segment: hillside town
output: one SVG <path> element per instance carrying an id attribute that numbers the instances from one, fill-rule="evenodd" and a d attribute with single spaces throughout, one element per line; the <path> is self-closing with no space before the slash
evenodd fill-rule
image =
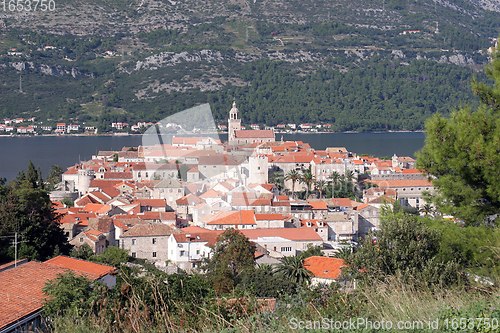
<path id="1" fill-rule="evenodd" d="M 305 142 L 276 140 L 273 130 L 242 130 L 240 113 L 234 102 L 228 118 L 228 142 L 224 143 L 211 137 L 185 137 L 173 136 L 171 142 L 151 146 L 125 147 L 120 151 L 101 151 L 90 160 L 70 167 L 63 173 L 61 182 L 51 196 L 69 241 L 74 246 L 89 245 L 95 254 L 101 254 L 108 246 L 118 246 L 129 251 L 132 257 L 145 259 L 167 272 L 190 271 L 199 267 L 204 257 L 209 257 L 218 235 L 228 228 L 237 229 L 257 246 L 256 263 L 278 263 L 283 257 L 296 255 L 312 246 L 320 246 L 327 258 L 343 247 L 350 247 L 380 225 L 380 212 L 383 205 L 397 203 L 421 212 L 425 207 L 424 192 L 433 192 L 433 185 L 415 166 L 414 158 L 393 156 L 390 160 L 358 155 L 342 147 L 331 147 L 317 151 Z M 325 196 L 324 186 L 340 179 L 346 180 L 342 186 L 352 185 L 356 198 Z M 61 201 L 68 197 L 74 200 L 74 207 L 65 206 Z"/>

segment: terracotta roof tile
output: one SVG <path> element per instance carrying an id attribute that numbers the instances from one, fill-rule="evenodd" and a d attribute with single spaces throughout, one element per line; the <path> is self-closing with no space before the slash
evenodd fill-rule
<path id="1" fill-rule="evenodd" d="M 371 182 L 378 185 L 380 187 L 387 187 L 391 188 L 400 187 L 432 187 L 433 185 L 431 182 L 426 179 L 413 179 L 395 180 L 391 180 L 387 179 L 389 180 L 372 180 Z"/>
<path id="2" fill-rule="evenodd" d="M 164 199 L 136 199 L 131 203 L 133 204 L 140 203 L 141 207 L 142 206 L 159 207 L 164 208 L 166 207 L 166 200 Z"/>
<path id="3" fill-rule="evenodd" d="M 326 257 L 312 256 L 304 260 L 304 267 L 313 273 L 315 277 L 318 277 L 332 279 L 337 279 L 341 273 L 341 268 L 344 267 L 344 259 Z"/>
<path id="4" fill-rule="evenodd" d="M 103 193 L 98 191 L 91 191 L 93 192 L 89 192 L 89 195 L 94 197 L 101 201 L 103 203 L 105 203 L 111 199 L 110 197 Z"/>
<path id="5" fill-rule="evenodd" d="M 274 138 L 275 136 L 273 131 L 271 130 L 236 130 L 235 132 L 235 136 L 237 139 L 254 138 Z"/>
<path id="6" fill-rule="evenodd" d="M 404 174 L 423 174 L 424 172 L 424 170 L 418 169 L 403 169 L 402 172 Z"/>
<path id="7" fill-rule="evenodd" d="M 51 259 L 44 262 L 44 263 L 53 265 L 64 268 L 71 269 L 72 271 L 79 272 L 94 280 L 101 277 L 116 271 L 116 268 L 111 266 L 99 264 L 79 259 L 69 257 L 65 256 L 58 256 Z"/>
<path id="8" fill-rule="evenodd" d="M 208 225 L 256 225 L 255 218 L 255 214 L 253 210 L 241 210 L 243 211 L 227 212 L 220 212 L 205 219 L 204 218 L 204 222 Z"/>
<path id="9" fill-rule="evenodd" d="M 96 265 L 114 270 L 114 268 L 107 266 L 90 263 L 84 261 L 78 260 L 81 265 L 79 269 L 74 269 L 65 265 L 70 261 L 68 257 L 56 257 L 50 261 L 42 263 L 32 261 L 17 267 L 0 272 L 0 329 L 42 308 L 45 295 L 42 290 L 46 283 L 48 281 L 56 278 L 58 274 L 63 274 L 69 269 L 73 270 L 75 273 L 85 275 L 90 278 L 94 279 L 99 277 L 99 272 L 103 272 L 104 270 L 98 272 L 91 270 L 87 264 Z M 65 263 L 60 265 L 55 264 L 61 260 Z"/>
<path id="10" fill-rule="evenodd" d="M 103 177 L 104 175 L 104 179 L 123 179 L 128 180 L 133 178 L 132 172 L 104 172 Z"/>
<path id="11" fill-rule="evenodd" d="M 97 200 L 87 195 L 86 195 L 80 199 L 76 201 L 75 200 L 75 205 L 80 206 L 85 206 L 89 204 L 100 204 Z"/>
<path id="12" fill-rule="evenodd" d="M 317 210 L 326 210 L 328 209 L 326 203 L 322 201 L 308 201 L 308 202 L 312 207 L 312 209 Z"/>
<path id="13" fill-rule="evenodd" d="M 179 229 L 171 227 L 167 225 L 161 224 L 139 224 L 134 226 L 120 236 L 123 237 L 137 237 L 160 236 L 167 236 L 173 233 L 177 233 L 181 232 Z"/>

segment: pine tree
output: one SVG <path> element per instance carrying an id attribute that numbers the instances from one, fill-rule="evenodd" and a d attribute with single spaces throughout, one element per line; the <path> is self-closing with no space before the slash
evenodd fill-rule
<path id="1" fill-rule="evenodd" d="M 417 167 L 424 169 L 433 183 L 436 190 L 429 198 L 441 212 L 464 219 L 467 224 L 474 225 L 486 223 L 496 218 L 500 208 L 500 85 L 500 56 L 497 52 L 493 57 L 493 63 L 487 67 L 486 72 L 495 82 L 492 87 L 474 80 L 472 86 L 476 93 L 480 97 L 482 105 L 474 111 L 469 107 L 464 107 L 452 113 L 450 118 L 446 118 L 438 114 L 430 118 L 426 124 L 426 137 L 425 146 L 417 155 Z"/>

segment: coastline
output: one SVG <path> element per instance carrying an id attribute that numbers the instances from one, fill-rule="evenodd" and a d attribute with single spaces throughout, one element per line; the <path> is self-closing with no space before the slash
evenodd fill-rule
<path id="1" fill-rule="evenodd" d="M 73 134 L 0 134 L 0 138 L 15 137 L 112 137 L 141 136 L 145 133 L 123 133 L 119 132 L 117 133 L 89 134 L 85 133 Z M 319 131 L 315 132 L 309 131 L 303 131 L 300 130 L 296 131 L 275 131 L 275 134 L 287 134 L 291 135 L 296 134 L 360 134 L 374 134 L 397 133 L 425 133 L 425 131 L 423 130 L 407 131 L 403 130 L 373 131 L 359 132 L 355 131 L 345 131 L 341 132 L 327 131 Z M 227 134 L 227 131 L 220 131 L 215 134 Z M 173 134 L 176 135 L 187 135 L 190 133 L 182 133 L 180 134 Z M 196 136 L 200 136 L 200 133 L 193 133 L 192 135 Z"/>

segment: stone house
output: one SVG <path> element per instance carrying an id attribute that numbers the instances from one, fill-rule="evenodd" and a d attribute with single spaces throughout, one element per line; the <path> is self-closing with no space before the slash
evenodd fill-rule
<path id="1" fill-rule="evenodd" d="M 92 250 L 94 254 L 98 255 L 102 253 L 107 247 L 107 240 L 105 235 L 101 232 L 93 230 L 88 230 L 82 232 L 77 235 L 71 240 L 69 242 L 72 246 L 78 247 L 84 244 L 89 245 Z"/>
<path id="2" fill-rule="evenodd" d="M 198 232 L 194 233 L 190 232 L 171 234 L 168 240 L 168 247 L 169 249 L 168 258 L 173 264 L 186 271 L 189 272 L 194 269 L 199 267 L 203 258 L 210 258 L 211 253 L 212 251 L 211 246 L 215 245 L 218 233 L 214 232 L 210 232 Z"/>
<path id="3" fill-rule="evenodd" d="M 133 257 L 145 259 L 159 267 L 165 267 L 168 259 L 168 240 L 171 234 L 181 233 L 180 229 L 162 224 L 137 224 L 126 231 L 120 236 L 121 240 L 120 247 L 129 250 L 130 255 Z"/>

